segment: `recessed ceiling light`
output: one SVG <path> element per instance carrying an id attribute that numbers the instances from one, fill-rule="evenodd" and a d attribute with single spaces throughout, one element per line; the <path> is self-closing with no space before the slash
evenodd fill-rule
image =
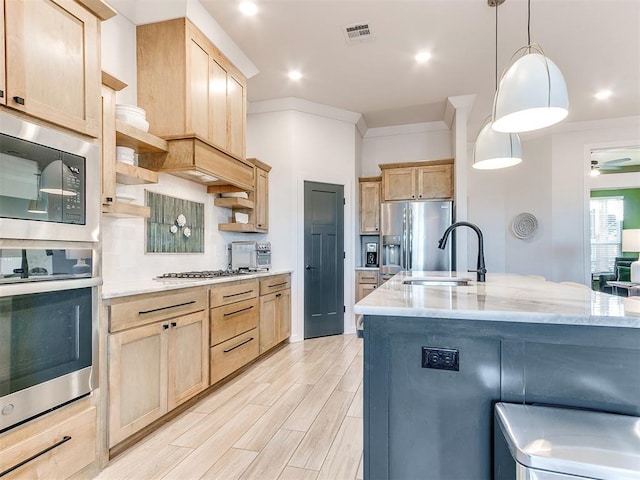
<path id="1" fill-rule="evenodd" d="M 594 95 L 595 98 L 599 100 L 603 100 L 607 99 L 612 96 L 613 92 L 610 90 L 601 90 Z"/>
<path id="2" fill-rule="evenodd" d="M 431 57 L 431 53 L 429 52 L 424 51 L 417 54 L 416 53 L 415 60 L 419 63 L 423 63 L 428 61 Z"/>
<path id="3" fill-rule="evenodd" d="M 292 80 L 296 80 L 295 81 L 302 79 L 302 75 L 300 71 L 294 70 L 295 71 L 291 71 L 288 73 L 288 77 Z"/>
<path id="4" fill-rule="evenodd" d="M 244 15 L 251 16 L 256 14 L 258 10 L 257 6 L 254 2 L 250 1 L 242 1 L 239 5 L 240 12 L 244 14 Z"/>

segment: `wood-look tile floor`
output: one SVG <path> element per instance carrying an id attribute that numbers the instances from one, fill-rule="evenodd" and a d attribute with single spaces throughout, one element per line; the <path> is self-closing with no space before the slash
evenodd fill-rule
<path id="1" fill-rule="evenodd" d="M 197 479 L 246 480 L 351 480 L 362 479 L 362 381 L 363 373 L 362 340 L 352 335 L 338 335 L 289 344 L 274 354 L 257 363 L 112 461 L 98 476 L 97 480 L 152 479 L 193 480 Z"/>

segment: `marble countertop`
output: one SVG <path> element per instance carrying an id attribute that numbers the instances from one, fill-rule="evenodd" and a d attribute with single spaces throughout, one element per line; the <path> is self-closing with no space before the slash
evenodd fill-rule
<path id="1" fill-rule="evenodd" d="M 358 271 L 379 271 L 379 267 L 372 267 L 358 266 L 360 267 L 355 267 L 355 270 Z"/>
<path id="2" fill-rule="evenodd" d="M 292 273 L 292 270 L 271 270 L 273 271 L 249 273 L 235 276 L 196 279 L 163 279 L 145 278 L 127 282 L 105 282 L 102 287 L 102 299 L 108 299 L 150 293 L 166 291 L 199 286 L 203 286 L 240 280 L 245 280 L 283 274 Z"/>
<path id="3" fill-rule="evenodd" d="M 390 316 L 430 317 L 475 320 L 563 324 L 640 328 L 640 297 L 620 297 L 593 291 L 582 285 L 550 282 L 536 276 L 488 273 L 484 284 L 475 281 L 475 274 L 454 272 L 453 276 L 470 279 L 468 286 L 427 286 L 402 284 L 404 279 L 410 277 L 448 277 L 450 272 L 401 272 L 368 295 L 354 306 L 355 314 Z"/>

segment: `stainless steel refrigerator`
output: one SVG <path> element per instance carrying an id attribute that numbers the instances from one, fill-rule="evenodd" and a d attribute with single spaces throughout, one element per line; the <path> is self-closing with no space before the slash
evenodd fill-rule
<path id="1" fill-rule="evenodd" d="M 448 201 L 426 202 L 382 203 L 381 208 L 381 219 L 382 255 L 380 271 L 382 275 L 394 274 L 403 270 L 449 271 L 455 269 L 454 246 L 453 238 L 448 242 L 445 250 L 439 250 L 438 241 L 448 226 L 453 223 L 453 203 Z"/>

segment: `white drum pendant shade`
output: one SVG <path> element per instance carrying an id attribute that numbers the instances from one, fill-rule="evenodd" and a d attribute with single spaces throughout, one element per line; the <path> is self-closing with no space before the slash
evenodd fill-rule
<path id="1" fill-rule="evenodd" d="M 492 128 L 499 132 L 524 132 L 543 128 L 554 124 L 564 119 L 568 114 L 568 96 L 566 84 L 562 74 L 554 62 L 538 53 L 530 53 L 523 56 L 514 63 L 502 77 L 496 94 L 494 116 Z"/>
<path id="2" fill-rule="evenodd" d="M 497 132 L 491 128 L 491 123 L 488 123 L 480 132 L 477 138 L 474 148 L 474 159 L 473 168 L 480 169 L 496 169 L 509 167 L 518 164 L 522 161 L 521 146 L 519 136 L 513 133 L 509 133 Z"/>

